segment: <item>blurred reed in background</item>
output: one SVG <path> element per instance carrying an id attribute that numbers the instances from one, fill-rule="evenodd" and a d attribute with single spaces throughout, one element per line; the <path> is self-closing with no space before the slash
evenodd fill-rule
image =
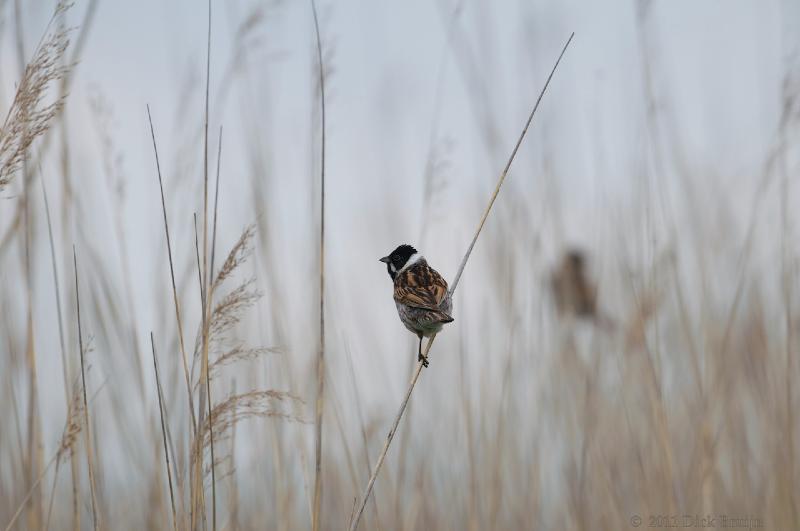
<path id="1" fill-rule="evenodd" d="M 143 100 L 134 123 L 115 121 L 114 95 L 82 80 L 82 52 L 104 44 L 93 40 L 99 1 L 49 11 L 0 0 L 0 105 L 5 116 L 0 143 L 0 524 L 15 529 L 307 529 L 312 527 L 319 311 L 319 69 L 310 3 L 219 7 L 212 39 L 211 90 L 204 95 L 205 67 L 196 67 L 171 92 L 177 103 L 152 102 L 152 141 Z M 615 9 L 631 28 L 640 63 L 623 67 L 638 95 L 628 114 L 614 117 L 639 132 L 622 164 L 603 159 L 603 133 L 580 131 L 597 141 L 591 154 L 571 144 L 574 85 L 581 52 L 556 81 L 468 266 L 455 305 L 456 322 L 440 335 L 430 369 L 424 371 L 362 519 L 361 529 L 629 529 L 635 519 L 713 515 L 744 519 L 768 529 L 798 529 L 797 405 L 798 341 L 797 163 L 799 70 L 787 53 L 778 95 L 763 87 L 760 97 L 777 102 L 774 127 L 752 131 L 767 147 L 738 175 L 713 175 L 716 160 L 697 160 L 681 142 L 687 135 L 664 81 L 669 48 L 658 42 L 659 2 L 643 1 Z M 378 130 L 356 134 L 347 76 L 359 77 L 333 4 L 322 4 L 319 19 L 329 120 L 326 207 L 326 315 L 320 528 L 345 528 L 377 456 L 416 359 L 415 340 L 398 324 L 380 252 L 409 239 L 451 279 L 491 187 L 563 38 L 543 27 L 556 15 L 540 6 L 498 26 L 492 7 L 440 2 L 441 53 L 434 49 L 429 107 L 403 97 L 402 69 L 385 77 L 386 93 L 371 94 Z M 304 71 L 290 99 L 279 81 L 259 82 L 287 62 Z M 282 24 L 299 34 L 300 51 L 263 47 Z M 591 193 L 570 180 L 573 158 L 597 174 Z M 408 108 L 424 116 L 426 129 L 398 132 Z M 497 29 L 505 26 L 523 45 L 509 58 Z M 594 46 L 578 30 L 573 48 Z M 204 17 L 190 17 L 199 34 L 206 30 Z M 146 149 L 119 140 L 133 134 Z M 214 125 L 225 123 L 225 145 Z M 212 127 L 202 108 L 209 101 Z"/>

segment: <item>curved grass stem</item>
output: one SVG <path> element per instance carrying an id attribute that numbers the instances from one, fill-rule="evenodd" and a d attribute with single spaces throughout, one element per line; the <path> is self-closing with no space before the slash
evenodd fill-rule
<path id="1" fill-rule="evenodd" d="M 512 163 L 531 124 L 534 116 L 554 74 L 561 60 L 574 36 L 574 31 L 565 43 L 533 107 L 504 168 L 498 179 L 496 186 L 452 283 L 449 290 L 451 295 L 454 293 L 462 275 L 463 271 L 507 175 Z M 355 531 L 358 527 L 361 517 L 387 453 L 407 406 L 414 388 L 423 368 L 423 363 L 419 361 L 399 410 L 395 418 L 377 462 L 358 505 L 358 509 L 353 518 L 350 525 L 350 531 Z M 427 342 L 423 356 L 426 360 L 436 335 L 433 334 Z"/>

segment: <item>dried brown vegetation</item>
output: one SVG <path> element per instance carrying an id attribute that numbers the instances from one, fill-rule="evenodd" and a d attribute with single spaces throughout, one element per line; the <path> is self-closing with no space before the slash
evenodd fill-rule
<path id="1" fill-rule="evenodd" d="M 16 73 L 3 62 L 0 147 L 0 529 L 313 529 L 345 529 L 362 508 L 360 530 L 630 529 L 636 515 L 651 529 L 651 517 L 713 516 L 746 517 L 753 528 L 800 530 L 797 407 L 800 272 L 797 242 L 798 69 L 787 64 L 775 125 L 757 169 L 745 175 L 746 207 L 726 192 L 727 178 L 708 174 L 715 161 L 686 158 L 661 75 L 668 71 L 653 53 L 653 11 L 667 5 L 643 0 L 630 17 L 641 48 L 641 114 L 625 115 L 643 133 L 620 167 L 591 162 L 604 187 L 613 175 L 633 197 L 599 201 L 601 215 L 580 213 L 591 223 L 569 223 L 572 167 L 563 160 L 585 157 L 571 123 L 574 71 L 590 44 L 578 34 L 475 247 L 454 305 L 456 322 L 436 340 L 436 355 L 416 387 L 368 500 L 362 496 L 415 366 L 416 343 L 397 322 L 379 252 L 411 232 L 445 277 L 452 279 L 500 164 L 559 44 L 550 32 L 539 40 L 536 23 L 520 17 L 520 64 L 498 62 L 497 35 L 474 33 L 461 16 L 478 13 L 490 28 L 494 7 L 441 3 L 443 50 L 436 81 L 430 136 L 419 129 L 413 93 L 391 72 L 374 108 L 360 99 L 381 134 L 374 145 L 357 136 L 358 156 L 349 161 L 348 138 L 362 123 L 345 112 L 353 61 L 343 22 L 320 4 L 318 42 L 309 3 L 258 4 L 250 10 L 225 2 L 212 32 L 226 56 L 212 61 L 211 37 L 176 92 L 177 106 L 152 103 L 151 131 L 142 102 L 133 124 L 94 90 L 89 101 L 98 134 L 81 135 L 84 80 L 67 85 L 83 65 L 75 60 L 90 28 L 65 29 L 76 8 L 61 2 L 48 26 L 36 25 L 42 35 Z M 323 82 L 330 113 L 326 213 L 322 218 L 318 110 Z M 275 28 L 295 15 L 307 25 L 303 53 L 286 52 Z M 7 56 L 16 4 L 26 14 L 28 2 L 0 2 L 0 58 Z M 560 258 L 571 245 L 564 226 L 587 237 L 578 243 L 590 259 L 578 266 Z M 300 112 L 284 91 L 296 91 L 309 101 Z M 411 124 L 416 145 L 391 128 Z M 212 132 L 225 122 L 225 148 Z M 90 2 L 82 19 L 91 23 L 97 2 Z M 600 311 L 613 318 L 614 327 L 597 323 Z M 560 127 L 574 135 L 559 148 Z M 152 153 L 131 146 L 131 136 L 141 141 Z M 231 49 L 222 45 L 228 21 Z M 325 241 L 318 231 L 327 214 Z"/>
<path id="2" fill-rule="evenodd" d="M 58 4 L 42 39 L 36 48 L 31 59 L 25 66 L 13 100 L 7 112 L 0 131 L 0 193 L 7 186 L 14 175 L 22 166 L 34 141 L 45 133 L 64 105 L 66 95 L 55 96 L 50 94 L 51 101 L 47 100 L 48 94 L 69 71 L 69 65 L 65 65 L 63 61 L 64 55 L 69 43 L 70 30 L 51 29 L 55 22 L 72 5 L 62 0 Z"/>

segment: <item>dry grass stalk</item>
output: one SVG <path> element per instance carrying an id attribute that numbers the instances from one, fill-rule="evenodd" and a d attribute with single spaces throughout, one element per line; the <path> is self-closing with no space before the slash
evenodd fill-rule
<path id="1" fill-rule="evenodd" d="M 198 453 L 191 454 L 191 466 L 193 470 L 202 460 L 202 454 L 214 444 L 231 439 L 239 422 L 257 418 L 275 418 L 301 422 L 305 422 L 301 418 L 282 410 L 280 406 L 283 402 L 291 402 L 293 406 L 303 406 L 303 401 L 299 398 L 286 392 L 272 390 L 252 391 L 240 394 L 233 394 L 213 407 L 200 428 L 198 439 L 192 449 L 198 448 Z M 203 481 L 211 474 L 213 483 L 216 474 L 215 470 L 224 465 L 230 467 L 220 475 L 216 475 L 217 479 L 222 479 L 233 474 L 233 453 L 234 444 L 229 444 L 231 454 L 215 457 L 213 465 L 211 463 L 202 469 Z"/>
<path id="2" fill-rule="evenodd" d="M 322 484 L 322 428 L 324 404 L 324 391 L 325 369 L 324 359 L 325 349 L 325 322 L 324 318 L 325 300 L 325 156 L 325 138 L 326 130 L 325 117 L 325 77 L 322 48 L 317 11 L 315 1 L 311 0 L 318 59 L 318 78 L 320 93 L 321 127 L 320 180 L 320 224 L 319 257 L 319 331 L 317 365 L 317 394 L 315 408 L 315 476 L 312 521 L 312 531 L 318 531 L 321 524 Z"/>
<path id="3" fill-rule="evenodd" d="M 217 231 L 217 219 L 219 192 L 220 172 L 221 164 L 222 142 L 222 126 L 220 126 L 219 131 L 217 157 L 214 203 L 213 214 L 212 241 L 211 247 L 210 266 L 210 277 L 214 279 L 215 269 L 216 241 Z"/>
<path id="4" fill-rule="evenodd" d="M 78 436 L 81 432 L 83 427 L 84 413 L 84 408 L 82 398 L 82 390 L 77 381 L 73 387 L 72 398 L 68 406 L 67 415 L 67 419 L 57 451 L 57 456 L 59 460 L 74 453 L 74 448 Z"/>
<path id="5" fill-rule="evenodd" d="M 211 279 L 208 268 L 208 248 L 209 242 L 208 231 L 208 156 L 209 98 L 210 74 L 211 36 L 211 24 L 212 20 L 211 1 L 208 0 L 206 67 L 203 136 L 203 242 L 201 299 L 202 303 L 203 327 L 202 325 L 203 350 L 201 364 L 201 381 L 205 382 L 205 386 L 201 385 L 199 395 L 199 410 L 198 415 L 199 423 L 202 427 L 206 411 L 210 416 L 211 408 L 210 384 L 208 373 L 208 336 L 211 300 Z M 211 440 L 212 500 L 212 529 L 216 531 L 216 489 L 214 473 L 213 434 Z M 193 484 L 202 490 L 202 451 L 197 451 L 199 459 L 193 472 L 195 474 Z M 202 511 L 202 520 L 204 527 L 206 521 L 205 504 L 201 496 L 193 498 L 198 502 L 197 509 Z M 197 521 L 195 511 L 193 511 L 194 518 L 193 525 L 196 529 Z M 209 423 L 209 429 L 213 429 L 213 423 Z"/>
<path id="6" fill-rule="evenodd" d="M 93 460 L 91 429 L 86 387 L 86 372 L 81 323 L 79 287 L 76 251 L 73 245 L 73 262 L 75 274 L 76 307 L 80 357 L 82 388 L 82 393 L 84 410 L 85 428 L 84 433 L 87 456 L 87 462 L 91 495 L 93 522 L 93 527 L 96 531 L 100 526 L 96 494 L 96 487 Z"/>
<path id="7" fill-rule="evenodd" d="M 66 76 L 72 66 L 61 63 L 63 56 L 69 44 L 70 30 L 51 30 L 54 20 L 66 11 L 72 4 L 62 1 L 58 4 L 30 61 L 26 64 L 13 101 L 0 128 L 0 192 L 8 185 L 16 172 L 21 166 L 33 141 L 47 131 L 53 118 L 59 113 L 64 104 L 66 96 L 62 94 L 50 103 L 45 102 L 48 91 L 52 85 Z"/>
<path id="8" fill-rule="evenodd" d="M 23 511 L 28 501 L 39 486 L 41 482 L 51 467 L 57 461 L 57 454 L 54 454 L 45 466 L 42 471 L 33 483 L 5 528 L 5 531 L 10 531 Z"/>
<path id="9" fill-rule="evenodd" d="M 228 500 L 229 522 L 225 528 L 235 530 L 239 528 L 239 490 L 235 476 L 231 474 L 228 491 L 229 496 Z M 230 458 L 231 456 L 231 469 L 236 467 L 235 455 L 236 441 L 236 427 L 235 423 L 231 429 L 230 441 L 229 446 L 231 449 Z M 231 394 L 236 395 L 236 382 L 232 379 L 231 386 Z"/>
<path id="10" fill-rule="evenodd" d="M 173 529 L 177 531 L 177 518 L 172 476 L 170 468 L 169 453 L 167 441 L 166 423 L 164 417 L 165 406 L 163 402 L 162 392 L 156 354 L 154 338 L 151 330 L 151 345 L 152 349 L 154 370 L 156 379 L 157 395 L 158 399 L 162 436 L 165 458 L 165 465 L 167 473 L 173 521 Z"/>
<path id="11" fill-rule="evenodd" d="M 74 447 L 78 437 L 83 427 L 82 421 L 84 418 L 83 411 L 82 392 L 77 381 L 73 384 L 72 399 L 68 401 L 67 418 L 57 453 L 56 467 L 51 488 L 50 501 L 48 505 L 48 509 L 44 529 L 48 530 L 55 496 L 55 487 L 62 458 L 69 455 L 71 462 L 74 457 Z M 87 350 L 83 356 L 91 352 L 91 347 L 87 345 Z M 87 370 L 91 369 L 90 365 Z"/>
<path id="12" fill-rule="evenodd" d="M 21 75 L 14 98 L 0 127 L 0 193 L 9 184 L 17 171 L 23 168 L 30 148 L 34 141 L 49 129 L 53 118 L 63 106 L 64 98 L 56 98 L 50 102 L 45 101 L 49 87 L 65 76 L 70 67 L 63 65 L 61 60 L 69 43 L 69 30 L 51 30 L 54 21 L 69 8 L 69 4 L 59 2 L 38 43 L 31 59 L 25 64 L 20 20 L 21 10 L 19 5 L 15 6 L 17 46 Z M 10 227 L 0 246 L 4 247 L 15 230 L 23 228 L 25 252 L 25 279 L 27 302 L 26 356 L 29 367 L 29 402 L 33 411 L 39 411 L 37 368 L 33 326 L 30 248 L 31 241 L 30 208 L 30 179 L 25 179 L 22 199 L 17 205 L 14 223 Z M 29 414 L 27 429 L 29 453 L 25 460 L 27 464 L 27 481 L 32 482 L 41 469 L 43 463 L 40 418 L 39 413 Z M 43 514 L 42 498 L 38 488 L 32 500 L 28 525 L 41 527 Z"/>
<path id="13" fill-rule="evenodd" d="M 485 210 L 449 290 L 451 295 L 454 293 L 470 255 L 486 221 L 518 150 L 529 128 L 543 96 L 562 58 L 574 36 L 573 32 L 562 49 L 530 113 L 526 123 L 499 178 L 495 189 Z M 355 531 L 357 528 L 373 486 L 395 434 L 414 388 L 423 368 L 423 363 L 419 362 L 403 401 L 393 423 L 375 467 L 359 503 L 359 508 L 350 525 L 350 531 Z M 422 357 L 427 358 L 436 335 L 435 333 L 428 341 Z"/>
<path id="14" fill-rule="evenodd" d="M 54 288 L 58 323 L 59 342 L 62 365 L 62 373 L 64 384 L 66 403 L 71 403 L 68 383 L 69 377 L 69 371 L 66 352 L 63 327 L 63 320 L 61 308 L 60 286 L 56 261 L 56 255 L 53 234 L 49 202 L 46 189 L 45 181 L 40 168 L 40 175 L 48 232 L 50 254 L 53 273 Z"/>
<path id="15" fill-rule="evenodd" d="M 165 200 L 162 177 L 156 142 L 149 105 L 147 107 L 148 118 L 156 163 L 157 173 L 161 197 L 162 210 L 170 270 L 173 299 L 178 330 L 178 335 L 181 354 L 187 391 L 191 422 L 191 430 L 193 434 L 196 433 L 197 425 L 193 403 L 192 387 L 190 381 L 189 373 L 184 341 L 183 330 L 180 307 L 176 285 L 172 252 Z"/>
<path id="16" fill-rule="evenodd" d="M 361 406 L 360 394 L 357 382 L 351 353 L 349 345 L 345 345 L 349 370 L 356 404 L 356 412 L 361 434 L 367 475 L 371 473 L 370 467 L 368 438 L 363 414 Z M 380 516 L 376 499 L 372 496 L 373 508 L 375 515 L 376 528 L 380 531 L 382 529 Z M 353 511 L 355 511 L 357 500 L 354 499 L 354 504 Z"/>
<path id="17" fill-rule="evenodd" d="M 229 335 L 242 318 L 242 314 L 261 297 L 261 293 L 254 289 L 254 279 L 246 279 L 226 294 L 212 307 L 214 293 L 223 287 L 224 282 L 230 279 L 252 254 L 252 242 L 255 228 L 251 225 L 245 228 L 229 252 L 219 271 L 209 286 L 206 303 L 208 310 L 206 322 L 201 324 L 195 344 L 193 360 L 203 362 L 203 356 L 217 355 L 215 361 L 202 370 L 192 385 L 202 390 L 210 391 L 210 381 L 219 376 L 223 367 L 279 350 L 274 348 L 251 348 L 238 341 L 231 347 L 227 347 Z M 202 466 L 205 450 L 211 451 L 221 441 L 225 441 L 236 423 L 244 419 L 269 417 L 303 421 L 299 416 L 280 410 L 278 403 L 289 400 L 295 408 L 303 402 L 290 393 L 272 390 L 265 390 L 233 395 L 215 406 L 209 399 L 207 409 L 191 447 L 190 467 L 194 474 L 199 470 L 201 475 L 199 484 L 201 491 L 206 476 L 210 474 L 212 486 L 219 478 L 216 472 L 218 465 L 231 462 L 230 457 L 212 455 L 207 466 Z"/>
<path id="18" fill-rule="evenodd" d="M 79 436 L 85 425 L 84 405 L 81 387 L 77 379 L 73 384 L 72 399 L 68 404 L 66 421 L 58 447 L 37 478 L 19 504 L 17 509 L 4 529 L 8 531 L 12 528 L 21 514 L 28 501 L 40 484 L 53 464 L 56 465 L 47 517 L 45 521 L 45 529 L 48 529 L 54 498 L 53 494 L 60 464 L 64 458 L 72 456 Z M 87 345 L 84 356 L 90 352 L 91 348 Z M 86 371 L 90 370 L 92 366 L 87 366 Z"/>

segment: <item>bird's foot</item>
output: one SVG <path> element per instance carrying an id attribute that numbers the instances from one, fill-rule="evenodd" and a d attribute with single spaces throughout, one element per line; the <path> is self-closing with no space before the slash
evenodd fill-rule
<path id="1" fill-rule="evenodd" d="M 421 361 L 423 365 L 423 366 L 427 368 L 429 365 L 428 357 L 423 355 L 421 354 L 422 353 L 418 354 L 418 361 Z"/>

